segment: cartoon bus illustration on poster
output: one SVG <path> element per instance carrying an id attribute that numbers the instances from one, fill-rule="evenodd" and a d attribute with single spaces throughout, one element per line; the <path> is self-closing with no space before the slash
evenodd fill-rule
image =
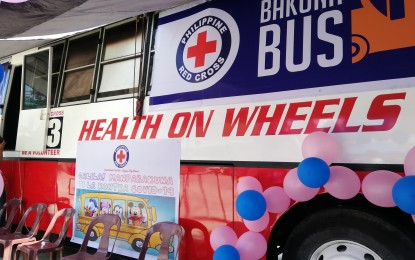
<path id="1" fill-rule="evenodd" d="M 157 213 L 159 209 L 163 217 L 160 221 L 173 221 L 173 215 L 171 219 L 164 213 L 175 210 L 168 205 L 174 205 L 174 198 L 170 197 L 151 196 L 104 192 L 98 192 L 95 190 L 86 190 L 78 189 L 76 197 L 78 202 L 77 213 L 75 220 L 76 227 L 75 232 L 77 237 L 84 237 L 90 223 L 95 217 L 104 214 L 116 214 L 120 216 L 121 220 L 121 227 L 117 239 L 117 247 L 138 252 L 140 252 L 143 245 L 143 242 L 149 228 L 158 221 Z M 161 242 L 160 234 L 154 234 L 149 241 L 148 249 L 148 254 L 152 254 L 157 255 Z M 90 241 L 97 241 L 103 231 L 103 224 L 97 224 L 93 229 L 90 235 Z M 110 237 L 115 239 L 116 233 L 115 226 L 110 232 Z M 175 251 L 173 243 L 170 248 L 171 253 Z"/>

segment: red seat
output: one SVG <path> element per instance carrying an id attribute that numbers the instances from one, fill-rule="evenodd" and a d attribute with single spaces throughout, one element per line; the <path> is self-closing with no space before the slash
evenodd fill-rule
<path id="1" fill-rule="evenodd" d="M 181 240 L 184 234 L 184 230 L 183 227 L 176 223 L 172 222 L 160 222 L 155 224 L 148 230 L 141 250 L 139 255 L 138 260 L 144 260 L 146 252 L 147 252 L 148 246 L 151 236 L 155 233 L 159 232 L 160 237 L 162 241 L 161 245 L 159 248 L 159 252 L 157 260 L 168 260 L 168 256 L 170 247 L 170 241 L 173 236 L 177 236 L 178 242 L 177 240 L 176 257 L 177 255 Z"/>
<path id="2" fill-rule="evenodd" d="M 115 214 L 105 214 L 99 216 L 92 220 L 89 226 L 80 249 L 76 254 L 71 255 L 63 257 L 62 259 L 70 260 L 71 259 L 82 259 L 82 260 L 86 259 L 90 260 L 91 259 L 109 259 L 110 254 L 108 254 L 109 240 L 110 234 L 110 230 L 115 224 L 117 228 L 115 239 L 116 239 L 120 230 L 121 220 L 119 216 Z M 87 252 L 87 246 L 90 239 L 90 235 L 92 232 L 94 226 L 98 224 L 98 223 L 102 223 L 104 226 L 104 230 L 101 236 L 100 242 L 97 250 L 94 255 Z M 111 251 L 112 252 L 115 244 L 115 240 Z"/>
<path id="3" fill-rule="evenodd" d="M 52 252 L 52 259 L 57 259 L 57 254 L 62 252 L 62 243 L 65 237 L 70 224 L 75 213 L 75 209 L 71 208 L 62 209 L 55 214 L 48 227 L 42 239 L 38 241 L 23 243 L 17 246 L 15 259 L 19 259 L 20 252 L 25 253 L 28 257 L 29 260 L 37 259 L 38 254 L 48 252 Z M 56 222 L 60 218 L 64 218 L 64 220 L 58 237 L 54 242 L 50 241 L 50 234 L 51 234 Z"/>
<path id="4" fill-rule="evenodd" d="M 35 237 L 37 233 L 39 226 L 41 218 L 48 205 L 40 203 L 41 204 L 34 204 L 28 208 L 20 221 L 18 226 L 16 230 L 12 233 L 8 234 L 0 235 L 0 244 L 4 245 L 3 259 L 11 259 L 12 254 L 12 250 L 14 245 L 26 242 L 35 241 L 36 239 Z M 35 211 L 36 217 L 28 234 L 22 234 L 22 230 L 28 216 L 32 211 Z"/>

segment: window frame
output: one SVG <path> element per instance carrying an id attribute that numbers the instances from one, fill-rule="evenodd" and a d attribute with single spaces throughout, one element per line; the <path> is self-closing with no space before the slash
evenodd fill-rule
<path id="1" fill-rule="evenodd" d="M 128 98 L 132 98 L 136 97 L 136 93 L 140 91 L 142 83 L 143 67 L 143 63 L 145 46 L 145 42 L 147 30 L 146 30 L 145 26 L 148 22 L 147 16 L 141 15 L 133 18 L 127 19 L 117 23 L 103 27 L 103 35 L 102 44 L 99 62 L 97 70 L 98 72 L 98 78 L 93 102 L 101 102 Z M 134 73 L 137 65 L 135 60 L 140 59 L 139 70 L 139 75 L 134 75 L 133 80 L 132 93 L 113 95 L 106 97 L 98 97 L 99 93 L 105 65 L 115 64 L 121 62 L 134 59 Z M 135 39 L 134 46 L 137 47 L 137 43 L 136 42 L 138 29 L 137 25 L 141 24 L 142 26 L 141 31 L 143 32 L 141 44 L 141 50 L 135 49 L 135 53 L 129 55 L 112 58 L 108 60 L 104 60 L 105 53 L 105 41 L 106 33 L 108 29 L 112 29 L 135 21 L 136 28 L 135 33 Z M 135 86 L 137 76 L 138 78 L 138 86 Z"/>
<path id="2" fill-rule="evenodd" d="M 55 93 L 54 102 L 51 107 L 55 108 L 93 103 L 132 98 L 143 98 L 148 95 L 151 88 L 152 68 L 151 60 L 155 53 L 154 45 L 158 14 L 153 12 L 130 18 L 84 32 L 55 41 L 43 46 L 53 48 L 63 43 L 63 51 L 59 71 L 52 74 L 58 74 L 58 79 L 57 88 Z M 116 94 L 112 94 L 107 97 L 98 97 L 100 85 L 102 79 L 104 66 L 132 59 L 140 59 L 138 74 L 134 78 L 134 83 L 132 86 L 132 93 Z M 112 29 L 135 21 L 136 25 L 141 25 L 142 36 L 141 49 L 137 48 L 134 54 L 114 58 L 104 61 L 105 43 L 105 33 L 107 29 Z M 69 57 L 68 54 L 71 42 L 78 39 L 90 36 L 98 32 L 98 39 L 96 51 L 95 63 L 70 69 L 66 69 Z M 64 90 L 65 78 L 68 73 L 85 70 L 89 68 L 93 68 L 92 82 L 89 91 L 89 99 L 62 102 Z"/>
<path id="3" fill-rule="evenodd" d="M 100 52 L 101 45 L 100 40 L 102 36 L 102 29 L 96 29 L 88 32 L 80 34 L 76 36 L 68 38 L 65 44 L 63 64 L 60 73 L 59 101 L 59 107 L 84 104 L 91 103 L 91 93 L 93 93 L 95 88 L 97 75 L 96 74 L 96 70 Z M 66 69 L 66 67 L 68 60 L 68 53 L 71 42 L 91 35 L 98 33 L 97 45 L 95 59 L 94 64 L 84 65 L 76 68 Z M 89 98 L 87 99 L 74 101 L 62 102 L 63 94 L 64 93 L 65 75 L 69 73 L 85 70 L 90 68 L 93 68 L 92 80 L 91 85 L 89 89 Z"/>

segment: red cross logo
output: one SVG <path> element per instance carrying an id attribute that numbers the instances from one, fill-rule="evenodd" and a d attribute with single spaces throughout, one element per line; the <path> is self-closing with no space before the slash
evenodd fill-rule
<path id="1" fill-rule="evenodd" d="M 199 33 L 197 37 L 197 44 L 188 48 L 187 58 L 190 58 L 195 57 L 195 68 L 199 67 L 204 66 L 205 62 L 205 57 L 208 53 L 212 53 L 216 52 L 216 40 L 211 41 L 207 41 L 207 31 L 206 31 Z"/>
<path id="2" fill-rule="evenodd" d="M 120 150 L 119 154 L 117 154 L 116 158 L 118 159 L 120 164 L 121 164 L 126 157 L 126 155 L 125 155 L 123 150 Z"/>

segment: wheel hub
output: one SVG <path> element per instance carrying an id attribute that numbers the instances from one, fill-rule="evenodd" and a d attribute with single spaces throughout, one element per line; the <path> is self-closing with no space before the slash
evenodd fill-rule
<path id="1" fill-rule="evenodd" d="M 373 251 L 367 247 L 361 244 L 352 241 L 344 240 L 334 240 L 336 241 L 331 241 L 324 244 L 319 247 L 313 254 L 309 260 L 383 260 L 380 256 Z"/>

